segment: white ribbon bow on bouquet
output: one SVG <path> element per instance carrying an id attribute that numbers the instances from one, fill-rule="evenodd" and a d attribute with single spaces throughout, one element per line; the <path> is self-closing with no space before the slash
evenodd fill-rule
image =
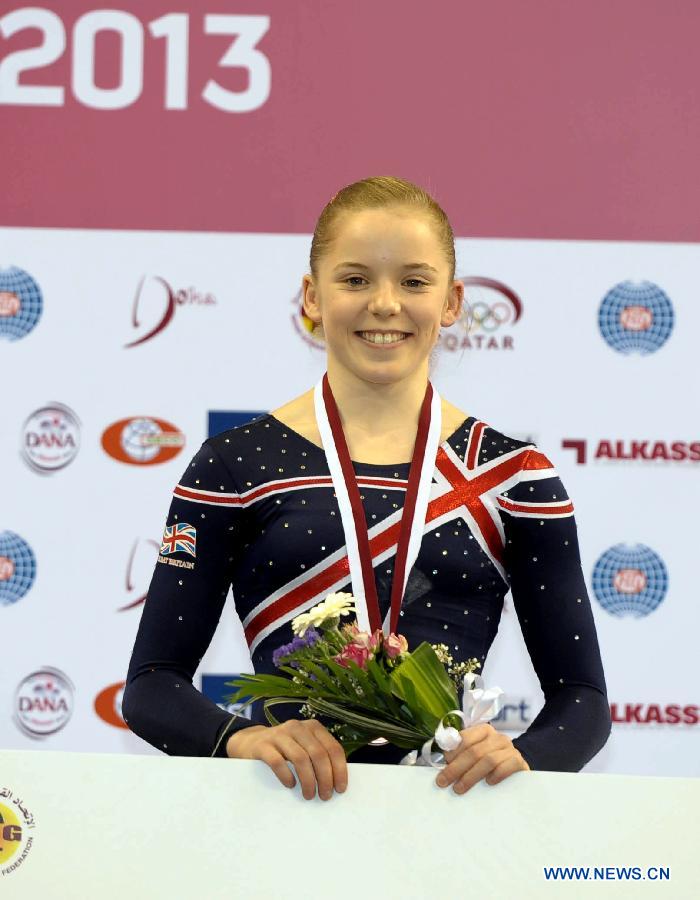
<path id="1" fill-rule="evenodd" d="M 456 715 L 461 718 L 464 728 L 489 721 L 499 713 L 502 707 L 503 690 L 499 687 L 484 689 L 482 677 L 471 673 L 464 675 L 463 706 L 462 710 L 453 710 L 445 715 Z M 412 750 L 400 761 L 400 765 L 430 766 L 436 768 L 443 768 L 447 765 L 443 753 L 431 751 L 434 740 L 442 750 L 449 752 L 457 749 L 462 744 L 462 736 L 456 728 L 443 726 L 441 719 L 436 729 L 434 737 L 429 738 L 423 745 L 419 756 L 417 750 Z"/>

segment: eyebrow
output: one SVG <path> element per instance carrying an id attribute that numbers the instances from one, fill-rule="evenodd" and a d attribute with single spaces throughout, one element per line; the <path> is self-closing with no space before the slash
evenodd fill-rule
<path id="1" fill-rule="evenodd" d="M 425 262 L 406 264 L 400 268 L 406 269 L 420 269 L 432 272 L 432 273 L 439 274 L 437 269 Z M 370 267 L 364 264 L 357 262 L 343 262 L 336 266 L 333 271 L 336 271 L 343 268 L 355 268 L 370 271 Z"/>

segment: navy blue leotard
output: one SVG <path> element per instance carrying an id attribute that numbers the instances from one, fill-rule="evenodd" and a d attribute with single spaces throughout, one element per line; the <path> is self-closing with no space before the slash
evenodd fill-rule
<path id="1" fill-rule="evenodd" d="M 340 514 L 323 450 L 269 413 L 207 440 L 190 462 L 173 494 L 161 550 L 144 606 L 128 670 L 122 712 L 131 730 L 168 755 L 225 756 L 226 739 L 237 729 L 266 723 L 260 702 L 253 705 L 252 720 L 234 717 L 196 690 L 191 680 L 211 641 L 230 587 L 257 672 L 275 672 L 271 656 L 277 647 L 292 640 L 291 619 L 335 591 L 352 591 Z M 420 553 L 410 573 L 402 605 L 399 628 L 412 648 L 422 641 L 447 644 L 455 661 L 476 657 L 484 664 L 497 631 L 506 593 L 511 589 L 515 611 L 546 702 L 536 718 L 514 743 L 533 770 L 578 771 L 600 750 L 609 736 L 611 723 L 603 670 L 593 617 L 581 567 L 573 506 L 551 462 L 533 445 L 511 438 L 470 416 L 439 446 Z M 371 539 L 399 519 L 404 501 L 410 463 L 391 465 L 353 463 Z M 382 618 L 389 607 L 396 544 L 372 555 Z M 365 748 L 350 756 L 350 761 L 396 763 L 406 752 L 387 745 Z M 278 719 L 300 718 L 298 708 L 274 707 Z"/>

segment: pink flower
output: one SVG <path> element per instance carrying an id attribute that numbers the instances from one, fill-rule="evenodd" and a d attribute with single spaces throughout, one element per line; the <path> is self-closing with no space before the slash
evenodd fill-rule
<path id="1" fill-rule="evenodd" d="M 357 643 L 353 642 L 346 645 L 340 654 L 335 657 L 335 661 L 339 663 L 341 666 L 348 667 L 348 663 L 351 661 L 357 664 L 361 669 L 366 669 L 368 660 L 373 656 L 372 650 Z"/>
<path id="2" fill-rule="evenodd" d="M 388 658 L 392 659 L 403 653 L 407 652 L 408 648 L 408 643 L 406 638 L 402 635 L 397 635 L 392 633 L 384 639 L 384 647 Z"/>
<path id="3" fill-rule="evenodd" d="M 359 631 L 355 625 L 352 633 L 348 628 L 348 632 L 352 637 L 352 643 L 369 651 L 374 652 L 381 646 L 383 635 L 381 629 L 376 629 L 373 635 L 366 632 Z"/>

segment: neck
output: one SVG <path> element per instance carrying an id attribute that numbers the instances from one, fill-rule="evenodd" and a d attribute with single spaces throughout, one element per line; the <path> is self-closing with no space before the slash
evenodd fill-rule
<path id="1" fill-rule="evenodd" d="M 341 366 L 335 364 L 334 360 L 329 357 L 327 366 L 328 378 L 346 435 L 352 434 L 365 439 L 385 436 L 392 433 L 403 433 L 411 429 L 417 429 L 420 411 L 424 399 L 428 381 L 427 364 L 400 381 L 386 382 L 372 382 L 359 378 Z"/>

